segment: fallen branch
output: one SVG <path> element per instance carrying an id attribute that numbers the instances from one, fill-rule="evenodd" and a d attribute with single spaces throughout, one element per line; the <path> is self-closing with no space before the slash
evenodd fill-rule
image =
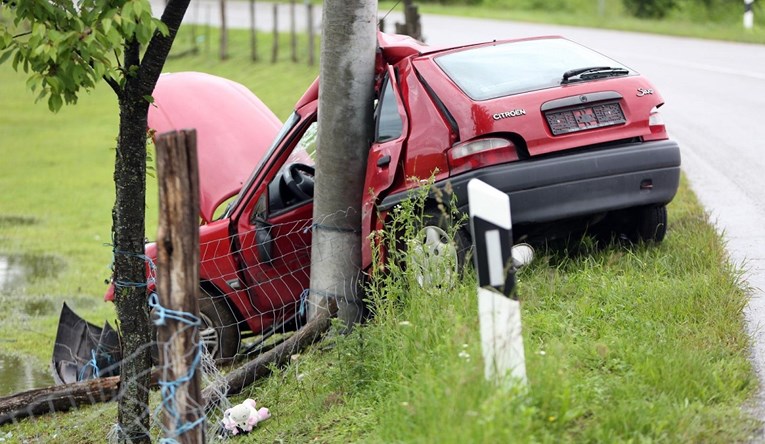
<path id="1" fill-rule="evenodd" d="M 6 397 L 0 398 L 0 425 L 11 423 L 30 416 L 37 416 L 53 412 L 62 412 L 85 405 L 112 401 L 118 398 L 120 385 L 120 376 L 114 376 L 106 378 L 95 379 L 69 384 L 30 390 Z"/>
<path id="2" fill-rule="evenodd" d="M 225 384 L 217 385 L 212 385 L 203 390 L 202 398 L 206 399 L 208 403 L 213 403 L 220 399 L 212 395 L 222 392 L 227 396 L 237 394 L 257 380 L 270 375 L 274 366 L 284 366 L 293 354 L 298 353 L 319 340 L 322 334 L 328 330 L 331 324 L 331 314 L 326 312 L 320 312 L 316 318 L 309 322 L 288 339 L 274 348 L 252 360 L 227 375 Z M 226 384 L 228 389 L 223 389 Z"/>

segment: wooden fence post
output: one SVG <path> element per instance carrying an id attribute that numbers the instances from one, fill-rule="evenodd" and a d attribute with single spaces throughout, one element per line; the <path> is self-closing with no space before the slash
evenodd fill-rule
<path id="1" fill-rule="evenodd" d="M 220 60 L 224 60 L 228 58 L 228 31 L 226 17 L 226 0 L 220 0 L 220 17 L 221 21 L 220 28 L 220 43 L 219 54 Z"/>
<path id="2" fill-rule="evenodd" d="M 308 65 L 313 66 L 315 62 L 315 58 L 314 53 L 315 49 L 315 38 L 313 18 L 313 5 L 307 0 L 306 0 L 307 16 L 308 43 Z"/>
<path id="3" fill-rule="evenodd" d="M 290 15 L 290 23 L 291 45 L 291 59 L 294 63 L 298 61 L 297 50 L 297 38 L 296 21 L 296 17 L 295 0 L 290 0 L 290 9 L 289 7 Z"/>
<path id="4" fill-rule="evenodd" d="M 279 41 L 278 22 L 278 4 L 274 2 L 273 7 L 273 36 L 272 57 L 271 59 L 272 63 L 276 63 L 278 56 Z"/>
<path id="5" fill-rule="evenodd" d="M 156 142 L 157 175 L 159 182 L 159 223 L 157 235 L 158 258 L 157 277 L 157 286 L 159 305 L 154 307 L 155 313 L 165 320 L 158 327 L 158 336 L 160 378 L 165 412 L 163 420 L 166 436 L 180 443 L 204 443 L 204 403 L 201 397 L 200 375 L 198 369 L 200 354 L 198 323 L 199 263 L 199 184 L 195 129 L 161 134 Z M 163 311 L 168 314 L 170 309 L 175 316 L 162 317 Z"/>
<path id="6" fill-rule="evenodd" d="M 257 61 L 257 40 L 256 17 L 256 7 L 255 0 L 250 0 L 249 7 L 250 18 L 251 32 L 250 38 L 251 50 L 251 60 Z"/>

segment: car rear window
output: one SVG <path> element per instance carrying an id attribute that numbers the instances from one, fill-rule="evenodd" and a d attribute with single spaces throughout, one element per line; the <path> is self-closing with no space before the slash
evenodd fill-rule
<path id="1" fill-rule="evenodd" d="M 559 38 L 547 38 L 543 39 L 519 41 L 467 49 L 435 57 L 436 64 L 473 100 L 484 100 L 559 86 L 565 72 L 574 69 L 599 66 L 629 69 L 623 65 L 601 54 L 568 40 Z M 636 74 L 633 70 L 629 75 Z"/>

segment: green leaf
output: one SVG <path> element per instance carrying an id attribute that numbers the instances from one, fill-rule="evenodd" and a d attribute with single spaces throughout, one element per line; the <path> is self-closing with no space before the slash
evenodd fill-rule
<path id="1" fill-rule="evenodd" d="M 155 24 L 157 28 L 157 29 L 161 34 L 163 36 L 167 37 L 169 34 L 169 30 L 166 24 L 160 20 L 155 20 Z"/>
<path id="2" fill-rule="evenodd" d="M 135 4 L 131 1 L 127 1 L 124 5 L 122 9 L 122 14 L 121 14 L 124 19 L 129 19 L 133 17 L 134 15 L 133 9 Z"/>
<path id="3" fill-rule="evenodd" d="M 146 9 L 146 7 L 142 1 L 138 0 L 132 0 L 131 3 L 133 3 L 133 8 L 136 18 L 140 17 Z"/>
<path id="4" fill-rule="evenodd" d="M 154 102 L 154 99 L 152 95 L 144 95 L 143 98 L 146 101 L 151 104 L 155 103 Z"/>
<path id="5" fill-rule="evenodd" d="M 4 63 L 14 52 L 12 49 L 8 49 L 1 55 L 0 56 L 0 64 Z"/>
<path id="6" fill-rule="evenodd" d="M 63 104 L 63 101 L 60 94 L 51 94 L 51 95 L 48 100 L 48 106 L 51 111 L 55 112 L 59 111 Z"/>
<path id="7" fill-rule="evenodd" d="M 108 18 L 104 18 L 101 23 L 102 25 L 104 34 L 108 35 L 110 31 L 112 28 L 112 20 Z"/>

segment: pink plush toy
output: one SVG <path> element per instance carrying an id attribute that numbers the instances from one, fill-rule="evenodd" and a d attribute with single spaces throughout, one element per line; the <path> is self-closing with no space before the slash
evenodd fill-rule
<path id="1" fill-rule="evenodd" d="M 240 431 L 245 432 L 250 432 L 260 422 L 270 418 L 271 414 L 267 408 L 256 409 L 256 402 L 252 399 L 247 399 L 243 402 L 225 411 L 222 421 L 224 428 L 236 436 Z"/>

